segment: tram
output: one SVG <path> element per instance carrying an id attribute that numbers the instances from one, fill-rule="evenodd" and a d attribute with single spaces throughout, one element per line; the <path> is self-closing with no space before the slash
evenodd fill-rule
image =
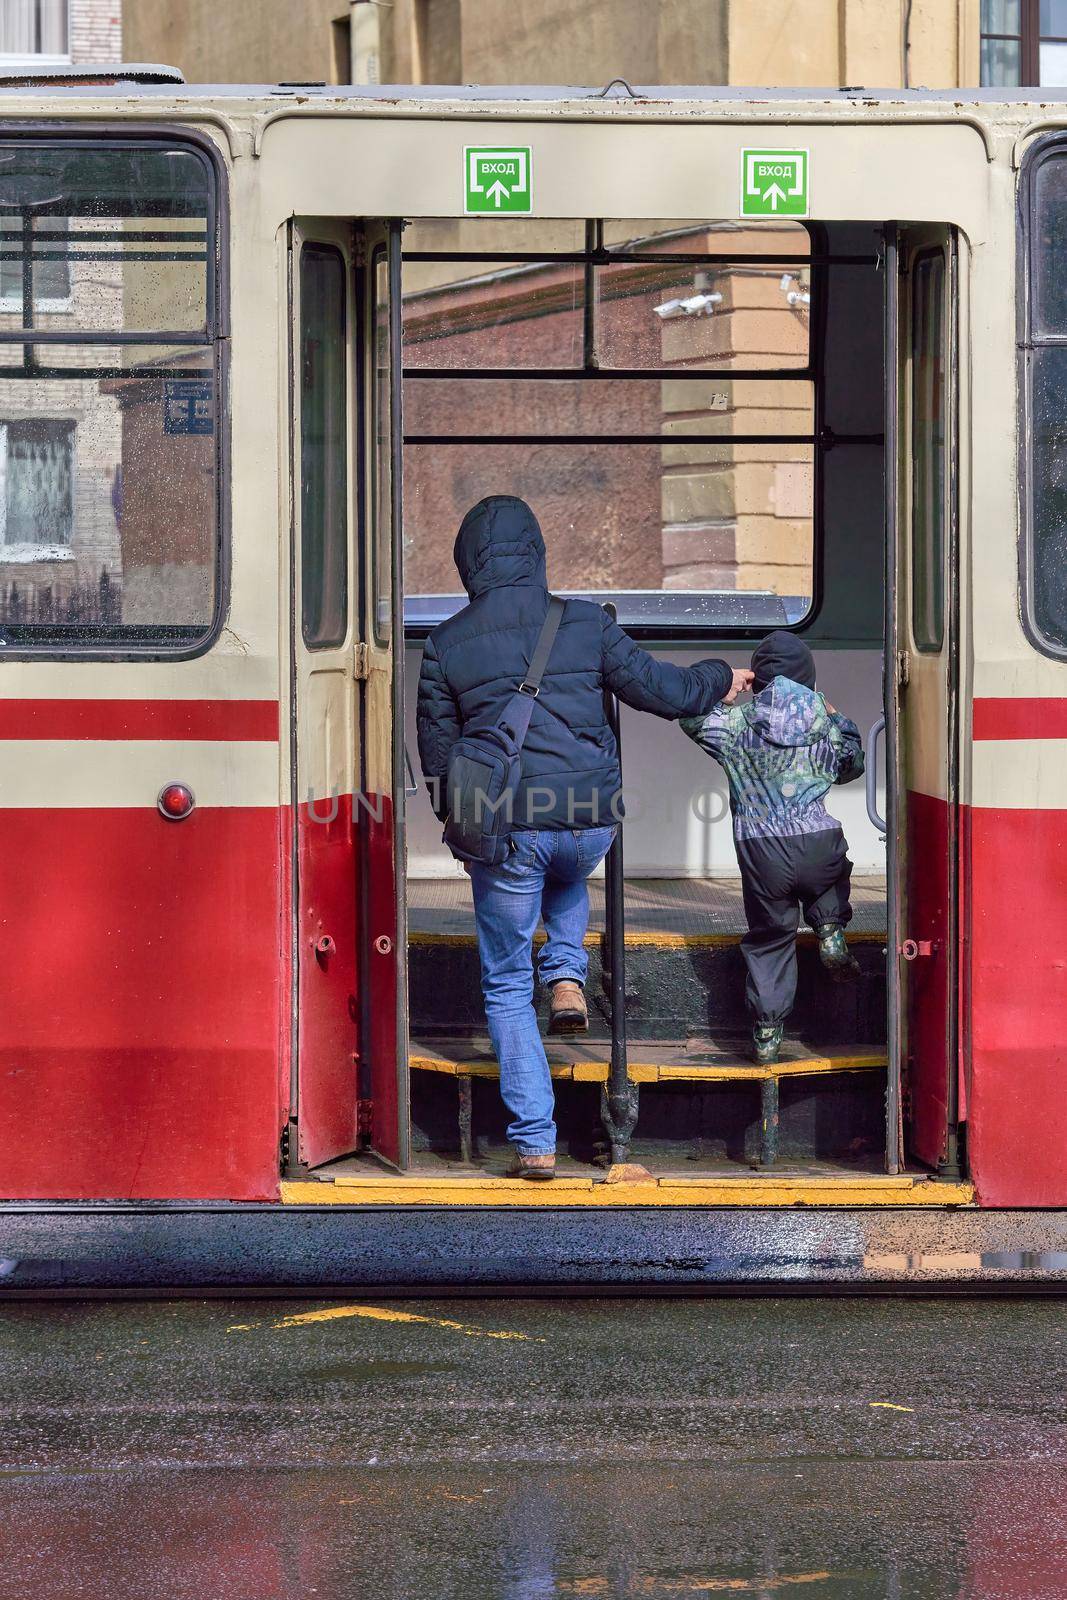
<path id="1" fill-rule="evenodd" d="M 111 69 L 85 80 L 5 86 L 0 109 L 0 915 L 5 998 L 0 1025 L 0 1292 L 226 1285 L 856 1285 L 1067 1282 L 1067 854 L 1063 776 L 1067 759 L 1067 287 L 1067 101 L 951 92 L 504 89 L 187 86 L 169 70 Z M 469 897 L 413 769 L 412 691 L 426 632 L 463 601 L 450 552 L 459 517 L 483 493 L 524 497 L 543 523 L 553 588 L 610 603 L 633 636 L 679 662 L 719 654 L 740 665 L 769 628 L 790 627 L 813 646 L 827 696 L 868 730 L 868 785 L 838 792 L 856 871 L 858 983 L 831 993 L 801 935 L 801 997 L 780 1067 L 758 1070 L 739 1051 L 741 909 L 721 778 L 673 725 L 622 712 L 627 821 L 591 934 L 593 1034 L 551 1047 L 566 1161 L 538 1192 L 500 1176 L 502 1118 L 484 1033 Z"/>

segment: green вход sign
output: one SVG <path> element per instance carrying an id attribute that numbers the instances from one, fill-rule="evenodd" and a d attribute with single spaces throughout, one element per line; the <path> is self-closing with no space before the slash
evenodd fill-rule
<path id="1" fill-rule="evenodd" d="M 464 152 L 465 170 L 465 211 L 469 214 L 529 214 L 532 209 L 532 164 L 530 147 L 467 147 Z"/>
<path id="2" fill-rule="evenodd" d="M 809 152 L 805 149 L 750 149 L 742 149 L 741 178 L 741 215 L 758 217 L 779 216 L 807 216 L 809 207 Z"/>

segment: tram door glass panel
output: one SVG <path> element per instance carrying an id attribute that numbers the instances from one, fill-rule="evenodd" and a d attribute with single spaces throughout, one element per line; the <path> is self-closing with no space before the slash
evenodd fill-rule
<path id="1" fill-rule="evenodd" d="M 0 635 L 12 649 L 187 653 L 205 646 L 221 612 L 219 484 L 221 341 L 216 270 L 215 169 L 202 151 L 177 141 L 108 142 L 69 138 L 41 144 L 0 140 Z"/>
<path id="2" fill-rule="evenodd" d="M 304 643 L 312 650 L 343 644 L 348 626 L 347 410 L 345 259 L 336 248 L 306 245 L 302 254 L 300 283 L 302 332 L 301 415 L 301 620 Z"/>
<path id="3" fill-rule="evenodd" d="M 462 604 L 450 551 L 464 512 L 486 492 L 512 493 L 531 503 L 544 532 L 553 587 L 616 602 L 624 626 L 669 630 L 795 626 L 813 606 L 818 455 L 824 444 L 815 420 L 820 377 L 811 316 L 817 289 L 811 233 L 800 223 L 545 221 L 514 225 L 482 220 L 414 223 L 404 234 L 406 619 L 410 625 L 432 624 Z"/>
<path id="4" fill-rule="evenodd" d="M 312 1167 L 356 1149 L 358 1139 L 360 979 L 358 857 L 354 828 L 354 807 L 361 776 L 360 687 L 353 674 L 353 608 L 350 588 L 353 499 L 351 389 L 353 365 L 351 343 L 353 270 L 347 237 L 330 225 L 295 226 L 292 255 L 295 265 L 292 372 L 296 526 L 293 624 L 295 759 L 295 930 L 298 1016 L 296 1073 L 292 1088 L 299 1160 Z"/>
<path id="5" fill-rule="evenodd" d="M 945 370 L 944 351 L 945 259 L 940 251 L 920 257 L 915 267 L 911 336 L 912 608 L 913 633 L 918 650 L 940 652 L 944 641 L 945 444 Z"/>
<path id="6" fill-rule="evenodd" d="M 373 488 L 374 630 L 378 641 L 387 645 L 391 637 L 392 619 L 392 425 L 390 381 L 390 347 L 389 270 L 386 253 L 383 247 L 375 253 L 374 266 L 372 400 L 375 433 L 371 461 Z"/>

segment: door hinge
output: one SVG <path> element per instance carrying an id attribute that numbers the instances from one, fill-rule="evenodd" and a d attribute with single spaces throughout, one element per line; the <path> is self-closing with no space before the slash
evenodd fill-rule
<path id="1" fill-rule="evenodd" d="M 910 679 L 910 657 L 908 651 L 902 650 L 897 653 L 897 686 L 902 689 L 907 687 Z"/>
<path id="2" fill-rule="evenodd" d="M 360 641 L 353 646 L 353 675 L 356 680 L 363 681 L 367 679 L 369 671 L 369 650 L 366 642 Z"/>
<path id="3" fill-rule="evenodd" d="M 914 961 L 921 958 L 929 958 L 934 955 L 936 947 L 934 941 L 928 940 L 917 940 L 909 938 L 903 940 L 899 948 L 900 954 L 905 961 Z"/>
<path id="4" fill-rule="evenodd" d="M 366 257 L 365 236 L 363 228 L 356 224 L 352 229 L 351 252 L 353 265 L 359 269 L 366 265 Z"/>
<path id="5" fill-rule="evenodd" d="M 373 1123 L 373 1100 L 368 1098 L 359 1098 L 357 1102 L 357 1133 L 361 1136 L 371 1136 Z"/>

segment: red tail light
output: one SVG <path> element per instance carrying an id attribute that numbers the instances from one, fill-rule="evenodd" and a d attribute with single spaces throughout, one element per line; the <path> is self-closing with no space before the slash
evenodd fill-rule
<path id="1" fill-rule="evenodd" d="M 179 782 L 165 784 L 157 797 L 157 806 L 162 816 L 170 820 L 182 820 L 191 813 L 195 805 L 194 795 L 188 786 Z"/>

